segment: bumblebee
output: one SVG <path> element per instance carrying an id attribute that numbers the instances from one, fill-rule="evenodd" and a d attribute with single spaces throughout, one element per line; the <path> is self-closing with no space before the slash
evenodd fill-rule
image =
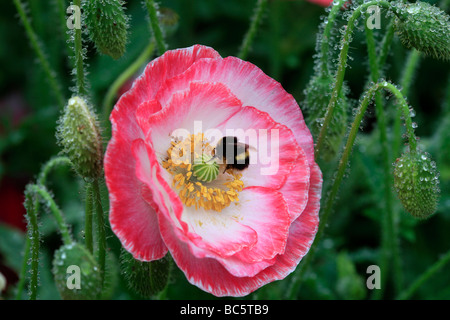
<path id="1" fill-rule="evenodd" d="M 249 166 L 250 162 L 250 154 L 249 152 L 250 146 L 246 144 L 238 142 L 237 137 L 231 136 L 224 136 L 217 144 L 215 148 L 215 153 L 213 159 L 216 158 L 222 159 L 226 165 L 224 172 L 230 169 L 234 169 L 240 171 L 244 170 Z"/>

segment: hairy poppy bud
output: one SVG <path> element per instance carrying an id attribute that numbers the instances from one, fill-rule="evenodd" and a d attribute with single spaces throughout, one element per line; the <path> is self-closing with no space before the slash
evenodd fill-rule
<path id="1" fill-rule="evenodd" d="M 63 152 L 65 152 L 73 164 L 77 173 L 86 178 L 98 178 L 102 170 L 102 145 L 100 132 L 96 116 L 83 98 L 76 96 L 70 98 L 62 116 L 59 121 L 59 125 L 57 129 L 57 136 L 59 144 L 63 147 Z"/>
<path id="2" fill-rule="evenodd" d="M 72 243 L 61 247 L 55 252 L 53 262 L 53 273 L 56 286 L 62 298 L 66 300 L 89 300 L 98 298 L 101 287 L 101 278 L 100 271 L 94 258 L 90 252 L 82 245 L 77 243 Z"/>
<path id="3" fill-rule="evenodd" d="M 418 1 L 414 3 L 393 2 L 392 5 L 396 14 L 395 25 L 395 29 L 403 44 L 408 48 L 414 48 L 422 52 L 435 58 L 446 60 L 450 59 L 450 17 L 443 11 L 438 8 L 427 3 Z"/>
<path id="4" fill-rule="evenodd" d="M 314 137 L 316 140 L 321 130 L 333 89 L 334 81 L 334 77 L 328 76 L 314 76 L 310 81 L 305 91 L 305 108 L 307 115 L 307 121 Z M 347 126 L 347 118 L 348 102 L 345 96 L 346 87 L 344 86 L 340 96 L 335 106 L 332 119 L 327 131 L 327 134 L 323 144 L 324 149 L 323 156 L 324 160 L 331 161 L 337 153 L 343 137 L 344 137 Z"/>
<path id="5" fill-rule="evenodd" d="M 143 297 L 148 298 L 164 289 L 168 282 L 170 269 L 170 261 L 167 256 L 159 260 L 147 262 L 137 260 L 129 253 L 123 249 L 120 257 L 121 263 L 121 271 L 125 278 L 130 289 L 131 289 Z"/>
<path id="6" fill-rule="evenodd" d="M 432 161 L 428 153 L 419 150 L 415 152 L 407 152 L 398 159 L 394 165 L 394 187 L 405 209 L 415 217 L 421 219 L 426 218 L 435 212 L 437 205 L 439 192 L 439 174 L 436 168 L 436 163 Z"/>
<path id="7" fill-rule="evenodd" d="M 120 0 L 90 0 L 88 1 L 84 1 L 85 20 L 90 38 L 95 44 L 97 49 L 102 53 L 110 56 L 115 59 L 119 58 L 124 54 L 127 41 L 128 17 L 125 13 L 122 5 L 124 2 Z"/>

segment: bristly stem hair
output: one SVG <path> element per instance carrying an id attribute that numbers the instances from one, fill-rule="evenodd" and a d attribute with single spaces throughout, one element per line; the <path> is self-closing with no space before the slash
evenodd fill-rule
<path id="1" fill-rule="evenodd" d="M 336 173 L 329 193 L 327 193 L 327 197 L 324 202 L 324 206 L 321 214 L 321 221 L 319 225 L 318 230 L 313 243 L 308 253 L 302 262 L 299 270 L 288 293 L 289 299 L 295 299 L 299 287 L 302 279 L 310 264 L 313 258 L 316 248 L 322 237 L 330 215 L 341 184 L 343 180 L 353 146 L 364 116 L 370 103 L 378 91 L 382 89 L 386 90 L 393 94 L 398 103 L 398 108 L 401 108 L 407 129 L 407 134 L 411 151 L 412 152 L 417 149 L 417 143 L 411 119 L 408 105 L 405 99 L 399 89 L 391 83 L 383 80 L 371 86 L 363 95 L 363 100 L 358 108 L 348 136 L 348 138 L 340 159 Z"/>
<path id="2" fill-rule="evenodd" d="M 157 46 L 159 54 L 161 55 L 165 53 L 167 49 L 166 43 L 165 43 L 162 29 L 161 28 L 158 17 L 159 13 L 158 12 L 158 7 L 154 0 L 146 0 L 145 2 L 149 14 L 150 22 L 153 34 L 156 41 Z"/>
<path id="3" fill-rule="evenodd" d="M 31 45 L 39 61 L 41 67 L 42 67 L 53 92 L 57 100 L 58 106 L 62 108 L 65 104 L 65 100 L 63 92 L 60 85 L 60 81 L 57 79 L 55 71 L 51 67 L 49 62 L 45 54 L 40 41 L 31 24 L 31 22 L 26 13 L 24 5 L 21 0 L 13 0 L 22 23 Z"/>
<path id="4" fill-rule="evenodd" d="M 356 21 L 361 15 L 362 11 L 365 11 L 369 6 L 378 5 L 384 8 L 391 9 L 391 6 L 389 2 L 384 0 L 379 1 L 375 0 L 363 4 L 356 8 L 348 21 L 343 38 L 341 40 L 342 48 L 340 52 L 335 84 L 327 110 L 323 124 L 316 144 L 315 153 L 316 158 L 319 158 L 322 145 L 326 137 L 327 129 L 331 121 L 335 105 L 337 101 L 342 88 L 344 78 L 346 69 L 349 48 L 353 31 L 356 25 Z"/>
<path id="5" fill-rule="evenodd" d="M 254 39 L 263 16 L 263 14 L 267 6 L 268 0 L 257 0 L 256 6 L 254 10 L 254 13 L 251 19 L 250 26 L 243 40 L 238 56 L 240 59 L 245 60 L 247 57 L 250 50 L 251 45 Z"/>

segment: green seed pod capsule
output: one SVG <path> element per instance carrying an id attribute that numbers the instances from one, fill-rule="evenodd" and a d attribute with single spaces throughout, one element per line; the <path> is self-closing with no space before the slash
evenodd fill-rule
<path id="1" fill-rule="evenodd" d="M 158 260 L 147 262 L 137 260 L 128 252 L 123 248 L 120 258 L 121 272 L 123 276 L 124 276 L 129 288 L 145 298 L 149 298 L 163 290 L 166 286 L 168 282 L 170 270 L 170 260 L 168 256 Z"/>
<path id="2" fill-rule="evenodd" d="M 439 174 L 436 168 L 436 163 L 433 161 L 428 153 L 419 150 L 416 152 L 407 152 L 398 159 L 394 165 L 394 186 L 399 198 L 405 209 L 415 217 L 421 219 L 427 218 L 434 213 L 437 207 L 439 192 Z"/>
<path id="3" fill-rule="evenodd" d="M 425 2 L 405 3 L 399 1 L 391 3 L 396 14 L 395 23 L 395 29 L 403 44 L 408 48 L 414 48 L 426 54 L 438 59 L 446 60 L 450 59 L 450 16 L 438 8 Z"/>
<path id="4" fill-rule="evenodd" d="M 73 243 L 68 245 L 64 245 L 55 252 L 53 262 L 53 273 L 56 286 L 63 300 L 91 300 L 99 297 L 101 286 L 101 277 L 99 268 L 93 256 L 83 245 L 77 243 Z"/>
<path id="5" fill-rule="evenodd" d="M 328 76 L 314 76 L 310 81 L 305 91 L 304 109 L 307 114 L 307 122 L 315 140 L 317 139 L 321 130 L 332 92 L 334 83 L 334 77 Z M 347 125 L 347 111 L 349 108 L 349 104 L 345 94 L 347 90 L 344 84 L 339 98 L 334 108 L 332 120 L 327 130 L 327 135 L 324 141 L 323 148 L 323 160 L 330 161 L 334 158 L 338 151 L 346 131 Z"/>
<path id="6" fill-rule="evenodd" d="M 219 173 L 219 166 L 214 159 L 212 161 L 212 157 L 204 154 L 202 156 L 194 161 L 193 170 L 193 175 L 198 179 L 206 182 L 210 182 L 216 179 Z"/>
<path id="7" fill-rule="evenodd" d="M 63 114 L 59 120 L 59 124 L 57 130 L 57 137 L 59 143 L 73 164 L 78 174 L 85 178 L 97 178 L 101 175 L 102 169 L 102 141 L 96 116 L 83 98 L 76 96 L 69 99 L 68 103 L 64 110 Z"/>
<path id="8" fill-rule="evenodd" d="M 82 2 L 85 16 L 85 21 L 90 39 L 94 42 L 98 51 L 102 53 L 110 56 L 114 59 L 118 59 L 124 54 L 127 41 L 128 17 L 125 13 L 123 6 L 124 2 L 120 0 L 91 0 Z"/>

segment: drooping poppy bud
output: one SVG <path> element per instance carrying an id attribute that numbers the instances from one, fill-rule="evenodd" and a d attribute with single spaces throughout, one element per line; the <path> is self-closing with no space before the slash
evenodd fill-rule
<path id="1" fill-rule="evenodd" d="M 140 261 L 134 258 L 130 253 L 123 249 L 120 257 L 121 271 L 125 278 L 129 288 L 143 297 L 148 298 L 156 294 L 164 289 L 168 283 L 170 268 L 170 261 L 167 256 L 162 259 L 148 262 Z"/>
<path id="2" fill-rule="evenodd" d="M 98 298 L 101 290 L 101 275 L 96 261 L 92 255 L 83 245 L 76 243 L 72 243 L 61 247 L 55 251 L 52 270 L 56 286 L 61 296 L 65 300 L 90 300 Z"/>
<path id="3" fill-rule="evenodd" d="M 450 59 L 450 16 L 438 8 L 425 2 L 418 1 L 414 3 L 404 3 L 400 2 L 393 2 L 392 5 L 396 14 L 395 23 L 395 29 L 403 44 L 408 48 L 414 48 L 426 54 L 438 59 L 446 60 Z"/>
<path id="4" fill-rule="evenodd" d="M 68 103 L 64 110 L 63 114 L 59 120 L 59 125 L 57 129 L 57 136 L 59 144 L 63 147 L 63 151 L 69 158 L 72 162 L 78 174 L 85 178 L 97 178 L 101 175 L 102 169 L 102 144 L 100 131 L 96 115 L 91 109 L 83 98 L 76 96 L 69 99 Z"/>
<path id="5" fill-rule="evenodd" d="M 124 11 L 123 4 L 124 2 L 120 0 L 91 0 L 87 1 L 84 1 L 85 22 L 87 27 L 90 39 L 94 42 L 97 49 L 102 53 L 110 56 L 115 59 L 119 58 L 124 54 L 127 41 L 128 17 Z"/>
<path id="6" fill-rule="evenodd" d="M 399 198 L 405 209 L 416 218 L 423 219 L 428 217 L 435 212 L 437 206 L 439 193 L 439 174 L 436 168 L 436 163 L 432 161 L 430 155 L 422 151 L 418 150 L 415 152 L 407 152 L 398 159 L 394 165 L 394 186 Z"/>

